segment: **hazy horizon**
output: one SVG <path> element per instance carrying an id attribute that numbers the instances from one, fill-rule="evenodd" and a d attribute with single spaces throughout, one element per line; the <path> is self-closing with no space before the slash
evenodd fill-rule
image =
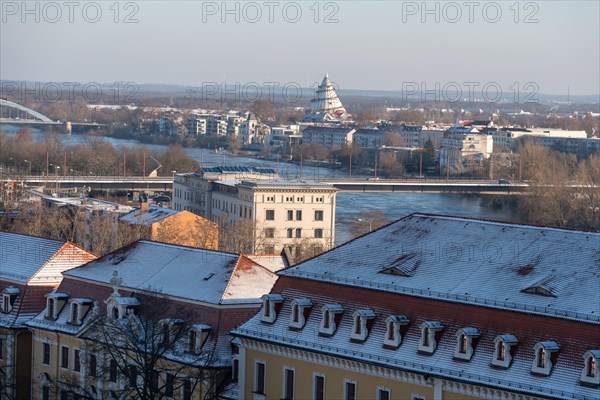
<path id="1" fill-rule="evenodd" d="M 69 10 L 59 2 L 60 19 L 54 9 L 28 1 L 29 15 L 21 7 L 22 2 L 2 2 L 2 22 L 0 29 L 0 79 L 52 82 L 129 82 L 200 87 L 206 82 L 229 83 L 296 83 L 301 87 L 313 87 L 327 72 L 341 89 L 348 90 L 400 91 L 408 84 L 416 83 L 430 89 L 456 84 L 465 91 L 475 83 L 476 92 L 486 85 L 496 85 L 506 94 L 517 86 L 526 95 L 528 83 L 535 83 L 540 94 L 559 95 L 596 95 L 600 93 L 600 1 L 554 1 L 520 2 L 476 2 L 472 10 L 462 2 L 428 2 L 424 11 L 421 2 L 352 1 L 322 2 L 276 2 L 272 10 L 262 3 L 227 3 L 230 14 L 221 10 L 222 2 L 174 1 L 119 2 L 118 12 L 113 3 L 80 2 L 72 13 L 73 23 L 69 22 Z M 293 22 L 298 9 L 302 15 Z M 128 18 L 139 22 L 123 23 Z M 102 16 L 93 13 L 99 8 Z"/>

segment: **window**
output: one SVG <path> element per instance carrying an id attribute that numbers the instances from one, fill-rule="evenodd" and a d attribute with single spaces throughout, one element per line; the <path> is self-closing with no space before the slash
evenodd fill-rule
<path id="1" fill-rule="evenodd" d="M 51 348 L 49 343 L 43 343 L 42 346 L 42 362 L 43 364 L 50 365 L 51 359 L 50 357 L 51 353 Z"/>
<path id="2" fill-rule="evenodd" d="M 157 391 L 159 386 L 159 372 L 158 370 L 154 370 L 151 372 L 149 388 L 153 391 Z"/>
<path id="3" fill-rule="evenodd" d="M 418 347 L 418 351 L 425 353 L 432 354 L 435 352 L 437 346 L 436 333 L 443 331 L 443 324 L 439 321 L 425 321 L 420 325 L 421 331 L 421 338 Z"/>
<path id="4" fill-rule="evenodd" d="M 239 368 L 239 360 L 238 358 L 234 358 L 233 360 L 232 369 L 232 381 L 234 382 L 238 382 Z"/>
<path id="5" fill-rule="evenodd" d="M 287 238 L 292 238 L 293 236 L 293 230 L 292 228 L 288 228 L 287 231 Z"/>
<path id="6" fill-rule="evenodd" d="M 504 361 L 505 359 L 505 355 L 506 347 L 503 341 L 498 342 L 497 359 L 500 361 Z"/>
<path id="7" fill-rule="evenodd" d="M 47 302 L 47 311 L 46 318 L 54 319 L 55 318 L 54 309 L 55 302 L 54 299 L 50 298 L 49 298 Z"/>
<path id="8" fill-rule="evenodd" d="M 494 338 L 494 353 L 493 358 L 491 364 L 497 367 L 508 368 L 512 362 L 511 346 L 516 345 L 518 341 L 517 337 L 511 334 L 506 334 L 502 335 L 499 335 Z"/>
<path id="9" fill-rule="evenodd" d="M 3 294 L 2 310 L 4 313 L 8 313 L 10 312 L 12 307 L 11 308 L 10 296 L 7 294 Z"/>
<path id="10" fill-rule="evenodd" d="M 322 229 L 318 228 L 320 229 L 315 229 L 314 232 L 314 237 L 317 238 L 323 238 L 323 229 Z"/>
<path id="11" fill-rule="evenodd" d="M 183 400 L 191 400 L 193 391 L 192 388 L 192 384 L 190 380 L 186 379 L 183 383 Z"/>
<path id="12" fill-rule="evenodd" d="M 4 342 L 3 338 L 0 338 L 0 360 L 3 359 L 3 355 L 4 349 L 3 350 Z"/>
<path id="13" fill-rule="evenodd" d="M 596 362 L 595 358 L 591 357 L 589 359 L 588 357 L 587 370 L 586 375 L 589 377 L 595 377 L 596 373 Z"/>
<path id="14" fill-rule="evenodd" d="M 137 369 L 135 365 L 129 365 L 128 370 L 129 385 L 132 386 L 137 386 Z"/>
<path id="15" fill-rule="evenodd" d="M 262 314 L 261 322 L 269 323 L 273 323 L 277 317 L 277 311 L 275 306 L 283 302 L 283 297 L 279 294 L 270 294 L 262 296 L 263 301 Z"/>
<path id="16" fill-rule="evenodd" d="M 298 330 L 303 328 L 305 324 L 306 320 L 306 311 L 312 307 L 312 301 L 308 298 L 300 298 L 298 299 L 292 299 L 291 304 L 290 329 L 294 330 Z"/>
<path id="17" fill-rule="evenodd" d="M 302 219 L 302 210 L 296 210 L 296 219 L 297 221 L 301 221 Z"/>
<path id="18" fill-rule="evenodd" d="M 272 245 L 266 245 L 264 248 L 264 252 L 267 254 L 275 254 L 275 247 Z"/>
<path id="19" fill-rule="evenodd" d="M 583 355 L 584 366 L 581 372 L 580 379 L 581 384 L 589 384 L 593 385 L 597 387 L 600 386 L 600 373 L 598 369 L 600 360 L 600 350 L 587 350 Z"/>
<path id="20" fill-rule="evenodd" d="M 266 210 L 266 218 L 264 219 L 271 221 L 275 220 L 275 210 Z"/>
<path id="21" fill-rule="evenodd" d="M 386 330 L 383 347 L 394 349 L 398 348 L 402 342 L 402 338 L 401 327 L 409 324 L 410 320 L 404 315 L 391 315 L 386 320 Z"/>
<path id="22" fill-rule="evenodd" d="M 291 221 L 293 220 L 293 210 L 287 210 L 287 216 L 286 220 Z"/>
<path id="23" fill-rule="evenodd" d="M 90 354 L 89 357 L 89 375 L 93 377 L 96 377 L 97 375 L 97 360 L 96 355 L 92 354 Z"/>
<path id="24" fill-rule="evenodd" d="M 50 390 L 49 386 L 43 386 L 41 396 L 42 400 L 49 400 L 50 398 Z"/>
<path id="25" fill-rule="evenodd" d="M 362 342 L 366 340 L 369 334 L 369 321 L 375 318 L 375 313 L 371 310 L 365 309 L 367 310 L 356 310 L 353 314 L 353 328 L 352 333 L 350 339 L 355 342 Z"/>
<path id="26" fill-rule="evenodd" d="M 319 375 L 314 375 L 313 388 L 313 399 L 316 400 L 324 400 L 325 398 L 325 376 Z"/>
<path id="27" fill-rule="evenodd" d="M 319 335 L 326 336 L 330 336 L 334 334 L 337 327 L 337 323 L 343 312 L 343 307 L 339 304 L 325 304 L 322 308 L 322 317 L 319 329 Z M 338 319 L 338 321 L 335 320 Z"/>
<path id="28" fill-rule="evenodd" d="M 71 315 L 70 322 L 74 324 L 77 324 L 79 320 L 79 305 L 76 303 L 74 301 L 71 305 Z"/>
<path id="29" fill-rule="evenodd" d="M 275 233 L 275 229 L 273 228 L 265 228 L 265 238 L 274 238 Z"/>
<path id="30" fill-rule="evenodd" d="M 554 354 L 559 351 L 560 347 L 555 341 L 542 341 L 544 342 L 539 342 L 534 345 L 534 350 L 535 358 L 532 364 L 531 373 L 539 375 L 550 376 L 553 366 L 553 362 L 552 358 Z"/>
<path id="31" fill-rule="evenodd" d="M 457 342 L 454 353 L 454 358 L 464 360 L 470 360 L 473 355 L 476 341 L 480 334 L 478 329 L 473 327 L 465 327 L 467 328 L 462 328 L 457 331 L 456 336 Z"/>
<path id="32" fill-rule="evenodd" d="M 543 348 L 539 348 L 538 350 L 537 359 L 537 366 L 540 368 L 545 368 L 546 363 L 545 356 L 545 352 Z"/>
<path id="33" fill-rule="evenodd" d="M 69 348 L 64 346 L 62 346 L 61 349 L 61 368 L 69 369 Z"/>
<path id="34" fill-rule="evenodd" d="M 344 394 L 344 399 L 347 400 L 356 400 L 356 382 L 350 381 L 345 381 Z"/>
<path id="35" fill-rule="evenodd" d="M 73 371 L 78 372 L 82 371 L 81 370 L 80 357 L 80 351 L 79 349 L 75 349 L 74 351 L 73 362 Z"/>
<path id="36" fill-rule="evenodd" d="M 197 338 L 196 331 L 194 330 L 190 330 L 189 335 L 189 340 L 188 351 L 191 353 L 195 353 L 196 351 L 196 342 Z"/>
<path id="37" fill-rule="evenodd" d="M 295 371 L 292 369 L 288 368 L 284 368 L 284 378 L 283 399 L 286 400 L 290 400 L 294 399 L 294 379 Z"/>
<path id="38" fill-rule="evenodd" d="M 166 374 L 165 385 L 165 393 L 166 397 L 172 398 L 174 393 L 174 380 L 175 378 L 173 374 L 168 373 Z"/>
<path id="39" fill-rule="evenodd" d="M 265 363 L 261 362 L 256 362 L 255 367 L 255 379 L 254 392 L 260 394 L 265 394 L 265 378 L 266 368 Z"/>
<path id="40" fill-rule="evenodd" d="M 109 381 L 112 382 L 117 382 L 118 372 L 118 365 L 116 360 L 112 359 L 109 362 Z"/>
<path id="41" fill-rule="evenodd" d="M 377 400 L 391 400 L 391 390 L 388 388 L 377 387 Z"/>
<path id="42" fill-rule="evenodd" d="M 300 228 L 296 228 L 295 232 L 296 234 L 296 238 L 301 238 L 302 234 L 302 229 Z"/>
<path id="43" fill-rule="evenodd" d="M 323 221 L 324 214 L 322 210 L 316 210 L 314 213 L 314 217 L 315 221 Z"/>

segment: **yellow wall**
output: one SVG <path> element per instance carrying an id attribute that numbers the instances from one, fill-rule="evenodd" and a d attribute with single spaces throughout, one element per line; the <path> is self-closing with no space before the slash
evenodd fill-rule
<path id="1" fill-rule="evenodd" d="M 375 399 L 378 385 L 391 389 L 391 399 L 410 400 L 412 394 L 423 394 L 427 400 L 433 399 L 433 388 L 395 381 L 390 379 L 340 369 L 309 362 L 286 358 L 271 354 L 252 350 L 246 350 L 245 375 L 245 399 L 253 399 L 255 361 L 260 360 L 266 362 L 266 399 L 281 399 L 283 394 L 283 367 L 287 366 L 295 368 L 295 390 L 294 394 L 296 399 L 312 399 L 313 373 L 325 374 L 325 399 L 343 399 L 345 380 L 353 380 L 357 382 L 357 399 Z M 449 397 L 447 399 L 454 400 Z"/>

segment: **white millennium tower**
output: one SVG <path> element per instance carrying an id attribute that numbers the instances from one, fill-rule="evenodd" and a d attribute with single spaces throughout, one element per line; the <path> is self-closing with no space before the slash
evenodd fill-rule
<path id="1" fill-rule="evenodd" d="M 309 113 L 306 115 L 305 120 L 322 121 L 328 121 L 341 120 L 347 118 L 347 113 L 340 100 L 334 88 L 329 79 L 328 74 L 326 74 L 322 82 L 317 89 L 314 97 L 311 101 L 311 105 Z"/>

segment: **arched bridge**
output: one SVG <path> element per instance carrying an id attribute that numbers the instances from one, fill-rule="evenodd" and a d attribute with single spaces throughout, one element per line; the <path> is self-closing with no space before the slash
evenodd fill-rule
<path id="1" fill-rule="evenodd" d="M 0 108 L 7 107 L 21 111 L 29 115 L 42 122 L 49 123 L 55 123 L 54 121 L 40 113 L 34 110 L 28 108 L 21 105 L 4 99 L 0 99 Z"/>

